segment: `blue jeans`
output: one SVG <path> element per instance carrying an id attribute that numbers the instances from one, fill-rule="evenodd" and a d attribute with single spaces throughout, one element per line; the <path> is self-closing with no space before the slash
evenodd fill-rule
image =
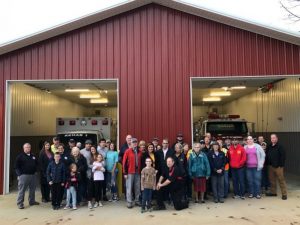
<path id="1" fill-rule="evenodd" d="M 142 192 L 142 208 L 145 209 L 147 203 L 147 207 L 148 209 L 151 208 L 152 193 L 153 191 L 154 190 L 150 189 L 145 188 Z"/>
<path id="2" fill-rule="evenodd" d="M 245 183 L 244 172 L 244 168 L 232 168 L 231 170 L 232 174 L 233 186 L 234 191 L 234 195 L 243 196 L 245 195 Z"/>
<path id="3" fill-rule="evenodd" d="M 229 170 L 225 170 L 224 173 L 224 197 L 225 199 L 228 195 L 229 190 L 230 186 L 229 179 Z"/>
<path id="4" fill-rule="evenodd" d="M 257 168 L 247 168 L 246 171 L 247 177 L 248 189 L 249 194 L 252 194 L 254 196 L 260 195 L 261 193 L 260 188 L 261 190 L 261 170 L 258 171 Z"/>
<path id="5" fill-rule="evenodd" d="M 115 194 L 116 195 L 118 191 L 117 182 L 117 176 L 118 172 L 119 171 L 115 170 L 114 175 L 113 177 L 112 174 L 109 170 L 107 173 L 107 185 L 110 190 L 111 190 L 111 194 Z"/>
<path id="6" fill-rule="evenodd" d="M 77 200 L 77 194 L 76 190 L 74 186 L 70 186 L 67 190 L 67 199 L 66 206 L 69 207 L 71 206 L 71 202 L 74 209 L 75 206 L 76 208 Z"/>
<path id="7" fill-rule="evenodd" d="M 212 190 L 213 192 L 214 200 L 223 200 L 224 196 L 224 175 L 218 176 L 220 175 L 212 175 L 211 178 Z"/>

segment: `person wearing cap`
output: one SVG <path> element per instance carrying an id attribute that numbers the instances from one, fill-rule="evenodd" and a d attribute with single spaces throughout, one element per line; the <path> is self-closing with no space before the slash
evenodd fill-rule
<path id="1" fill-rule="evenodd" d="M 126 182 L 126 193 L 127 207 L 129 208 L 133 208 L 135 202 L 136 205 L 140 205 L 140 184 L 141 178 L 140 180 L 141 168 L 141 161 L 142 153 L 139 149 L 138 146 L 138 142 L 136 138 L 132 138 L 130 148 L 126 150 L 124 155 L 123 158 L 123 172 L 124 178 Z M 133 191 L 134 190 L 135 198 L 133 201 Z"/>
<path id="2" fill-rule="evenodd" d="M 52 139 L 53 143 L 51 146 L 51 150 L 54 155 L 56 153 L 58 149 L 58 145 L 60 144 L 60 141 L 58 137 L 55 137 Z"/>
<path id="3" fill-rule="evenodd" d="M 152 140 L 152 144 L 154 145 L 154 151 L 156 152 L 158 150 L 157 147 L 159 144 L 159 138 L 158 137 L 154 137 Z"/>
<path id="4" fill-rule="evenodd" d="M 68 147 L 65 148 L 65 153 L 66 155 L 70 155 L 71 153 L 72 148 L 76 146 L 76 141 L 73 139 L 69 139 L 68 143 Z"/>
<path id="5" fill-rule="evenodd" d="M 182 145 L 184 143 L 183 134 L 182 133 L 178 133 L 176 138 L 176 142 L 173 144 L 172 149 L 175 150 L 175 146 L 178 142 L 179 143 Z"/>
<path id="6" fill-rule="evenodd" d="M 244 168 L 246 161 L 246 153 L 244 147 L 240 145 L 238 139 L 234 138 L 228 152 L 228 156 L 229 162 L 231 169 L 233 184 L 234 196 L 232 197 L 236 199 L 238 198 L 245 199 L 245 173 Z"/>
<path id="7" fill-rule="evenodd" d="M 226 160 L 225 154 L 221 151 L 219 143 L 215 141 L 213 141 L 211 145 L 212 145 L 212 149 L 213 150 L 208 153 L 208 158 L 210 163 L 211 171 L 211 181 L 214 199 L 215 204 L 216 203 L 221 202 L 219 203 L 224 203 L 224 175 Z"/>

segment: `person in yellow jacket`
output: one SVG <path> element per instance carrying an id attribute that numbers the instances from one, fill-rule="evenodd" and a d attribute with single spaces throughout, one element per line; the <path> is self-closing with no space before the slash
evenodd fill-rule
<path id="1" fill-rule="evenodd" d="M 51 150 L 54 155 L 58 150 L 58 147 L 60 143 L 60 141 L 58 137 L 54 137 L 53 140 L 53 144 L 51 146 Z"/>

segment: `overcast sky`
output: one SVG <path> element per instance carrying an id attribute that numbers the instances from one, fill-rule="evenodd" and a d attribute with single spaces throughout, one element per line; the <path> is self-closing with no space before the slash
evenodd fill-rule
<path id="1" fill-rule="evenodd" d="M 32 34 L 86 15 L 127 1 L 128 0 L 88 0 L 84 1 L 80 0 L 53 0 L 49 1 L 43 0 L 0 0 L 0 45 Z M 287 19 L 287 14 L 281 7 L 278 0 L 180 0 L 183 2 L 187 2 L 196 6 L 203 7 L 232 16 L 240 18 L 271 27 L 293 33 L 300 36 L 300 22 L 294 23 Z M 300 16 L 300 7 L 294 9 Z"/>

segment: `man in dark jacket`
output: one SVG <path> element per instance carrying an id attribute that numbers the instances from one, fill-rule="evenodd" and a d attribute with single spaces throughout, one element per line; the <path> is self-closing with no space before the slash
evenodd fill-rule
<path id="1" fill-rule="evenodd" d="M 63 162 L 60 161 L 61 157 L 59 152 L 54 153 L 54 161 L 53 161 L 48 165 L 47 172 L 47 180 L 51 188 L 52 204 L 53 209 L 55 210 L 59 209 L 61 204 L 62 198 L 62 193 L 64 189 L 64 185 L 66 180 L 66 175 L 65 166 Z"/>
<path id="2" fill-rule="evenodd" d="M 18 177 L 18 190 L 17 205 L 19 209 L 24 209 L 24 198 L 27 188 L 29 188 L 29 205 L 31 206 L 35 205 L 39 205 L 39 203 L 35 201 L 36 178 L 37 165 L 38 165 L 36 157 L 31 153 L 31 146 L 28 142 L 23 145 L 23 152 L 18 155 L 16 159 L 15 166 L 15 170 Z"/>
<path id="3" fill-rule="evenodd" d="M 270 192 L 265 195 L 270 196 L 277 196 L 277 188 L 276 190 L 277 184 L 277 179 L 278 181 L 281 189 L 282 197 L 283 200 L 287 200 L 287 189 L 285 180 L 284 175 L 284 170 L 286 155 L 285 151 L 282 145 L 278 143 L 278 138 L 276 134 L 271 134 L 271 143 L 268 145 L 266 153 L 267 153 L 267 162 L 269 166 L 269 177 L 271 185 Z"/>

